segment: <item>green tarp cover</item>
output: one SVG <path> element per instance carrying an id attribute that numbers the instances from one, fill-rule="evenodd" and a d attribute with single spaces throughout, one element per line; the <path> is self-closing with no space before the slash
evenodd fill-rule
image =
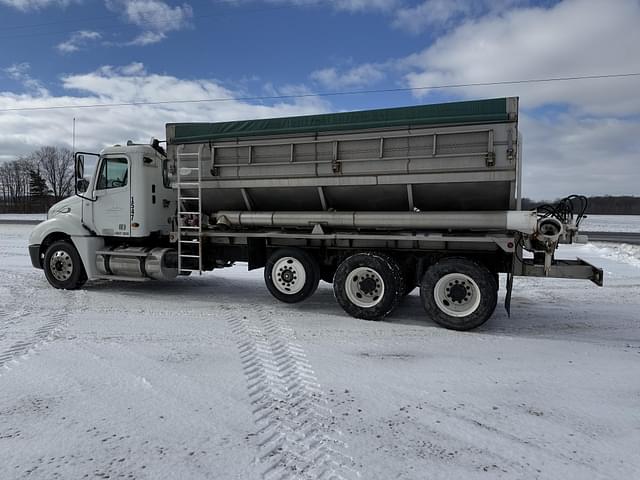
<path id="1" fill-rule="evenodd" d="M 309 134 L 315 133 L 390 127 L 413 127 L 417 126 L 474 123 L 488 123 L 508 121 L 507 98 L 491 99 L 384 109 L 304 116 L 210 123 L 175 123 L 167 124 L 167 140 L 169 144 L 195 143 L 254 136 Z"/>

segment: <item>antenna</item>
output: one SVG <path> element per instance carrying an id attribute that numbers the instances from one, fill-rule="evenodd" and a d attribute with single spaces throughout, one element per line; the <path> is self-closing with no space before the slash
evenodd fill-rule
<path id="1" fill-rule="evenodd" d="M 76 127 L 76 119 L 77 118 L 73 117 L 72 137 L 72 154 L 75 155 L 75 145 Z"/>

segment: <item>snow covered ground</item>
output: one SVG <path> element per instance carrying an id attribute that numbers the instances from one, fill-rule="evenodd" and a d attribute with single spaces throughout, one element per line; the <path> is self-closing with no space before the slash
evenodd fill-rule
<path id="1" fill-rule="evenodd" d="M 93 478 L 175 479 L 341 478 L 348 479 L 640 479 L 640 250 L 636 247 L 607 244 L 563 248 L 566 256 L 577 255 L 606 269 L 605 288 L 581 280 L 516 279 L 511 320 L 500 307 L 491 320 L 478 331 L 463 333 L 444 330 L 425 318 L 415 291 L 387 322 L 370 323 L 347 317 L 335 303 L 330 286 L 323 283 L 315 296 L 301 305 L 276 303 L 262 284 L 261 271 L 248 273 L 240 266 L 206 275 L 164 283 L 96 282 L 79 291 L 58 291 L 48 286 L 42 272 L 31 268 L 26 249 L 30 225 L 0 225 L 0 479 L 70 479 Z"/>
<path id="2" fill-rule="evenodd" d="M 585 231 L 606 232 L 631 232 L 640 233 L 640 215 L 588 215 L 583 221 L 580 228 Z"/>
<path id="3" fill-rule="evenodd" d="M 0 214 L 0 221 L 15 221 L 13 220 L 24 221 L 24 220 L 31 221 L 46 220 L 48 214 L 44 213 L 39 214 Z"/>

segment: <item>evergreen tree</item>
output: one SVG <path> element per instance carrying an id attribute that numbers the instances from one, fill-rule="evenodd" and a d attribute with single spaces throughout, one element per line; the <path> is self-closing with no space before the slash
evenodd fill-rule
<path id="1" fill-rule="evenodd" d="M 30 195 L 32 196 L 39 197 L 47 195 L 50 193 L 46 181 L 42 176 L 39 167 L 37 170 L 31 169 L 29 171 L 29 179 Z"/>

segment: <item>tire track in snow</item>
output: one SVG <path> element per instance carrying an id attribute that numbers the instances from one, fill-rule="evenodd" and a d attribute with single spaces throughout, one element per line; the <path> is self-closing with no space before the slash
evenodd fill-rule
<path id="1" fill-rule="evenodd" d="M 55 312 L 45 313 L 45 323 L 40 325 L 32 334 L 28 335 L 25 339 L 17 341 L 5 350 L 0 352 L 0 368 L 8 368 L 8 364 L 12 362 L 51 341 L 67 326 L 68 315 L 72 305 L 77 304 L 75 292 L 59 292 L 65 297 L 65 304 L 62 308 Z M 15 317 L 8 317 L 15 320 L 5 322 L 4 331 L 0 333 L 0 340 L 6 335 L 6 331 L 11 325 L 16 323 Z M 35 315 L 40 312 L 28 308 L 26 313 L 19 316 Z"/>
<path id="2" fill-rule="evenodd" d="M 23 299 L 24 295 L 23 292 L 19 292 L 17 288 L 12 286 L 4 286 L 8 292 L 8 299 L 0 309 L 0 341 L 5 338 L 10 327 L 17 324 L 19 319 L 27 316 L 33 313 L 32 305 L 18 301 L 18 299 Z"/>
<path id="3" fill-rule="evenodd" d="M 262 475 L 265 480 L 306 479 L 321 479 L 349 480 L 360 478 L 352 458 L 342 452 L 348 447 L 336 437 L 332 415 L 312 369 L 302 348 L 294 343 L 294 332 L 258 309 L 258 319 L 234 318 L 230 320 L 231 328 L 237 339 L 240 355 L 247 380 L 253 415 L 258 429 L 256 433 L 260 450 L 256 460 L 264 467 Z"/>

